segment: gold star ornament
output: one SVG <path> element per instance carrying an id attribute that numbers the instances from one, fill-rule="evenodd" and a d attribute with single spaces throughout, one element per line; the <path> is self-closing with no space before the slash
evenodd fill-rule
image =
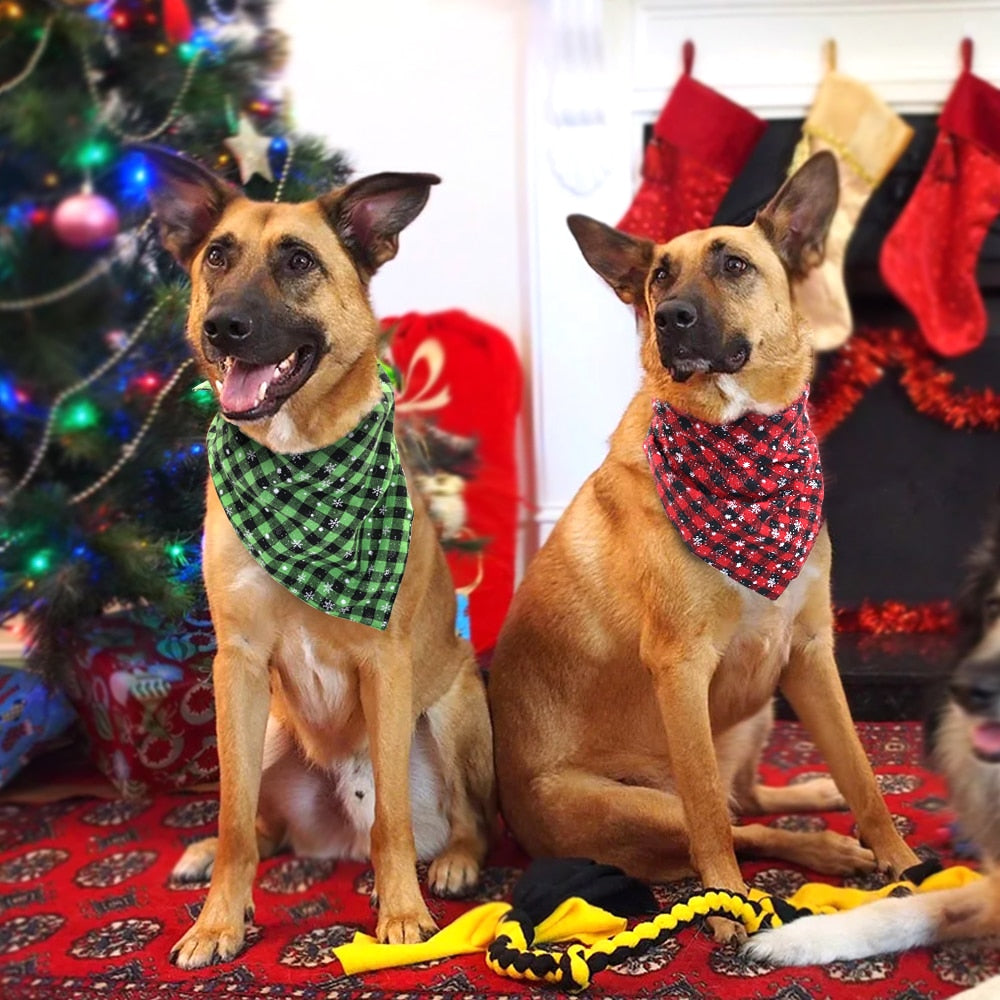
<path id="1" fill-rule="evenodd" d="M 272 139 L 257 132 L 249 118 L 241 113 L 237 134 L 224 139 L 224 144 L 233 154 L 239 166 L 241 181 L 245 185 L 254 174 L 260 174 L 266 181 L 273 182 L 274 178 L 269 162 L 268 152 Z"/>

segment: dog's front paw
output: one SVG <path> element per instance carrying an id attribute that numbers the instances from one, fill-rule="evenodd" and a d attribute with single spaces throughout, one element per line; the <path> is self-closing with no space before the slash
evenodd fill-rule
<path id="1" fill-rule="evenodd" d="M 727 944 L 732 943 L 741 944 L 747 940 L 747 931 L 742 924 L 723 917 L 709 917 L 707 923 L 712 932 L 715 941 L 721 944 Z"/>
<path id="2" fill-rule="evenodd" d="M 848 806 L 846 800 L 831 777 L 819 777 L 802 783 L 797 787 L 807 792 L 810 796 L 811 800 L 809 808 L 820 812 L 846 810 Z"/>
<path id="3" fill-rule="evenodd" d="M 478 858 L 466 848 L 449 848 L 429 865 L 427 878 L 429 890 L 436 896 L 446 898 L 456 898 L 468 895 L 479 881 L 480 869 Z"/>
<path id="4" fill-rule="evenodd" d="M 376 937 L 379 942 L 393 944 L 422 942 L 434 934 L 439 929 L 425 906 L 422 910 L 400 913 L 380 913 L 376 930 Z"/>
<path id="5" fill-rule="evenodd" d="M 210 896 L 196 921 L 174 946 L 170 954 L 170 961 L 180 968 L 190 970 L 230 960 L 238 954 L 244 944 L 246 924 L 252 921 L 254 910 L 252 901 L 248 901 L 244 907 L 223 907 L 214 905 Z"/>
<path id="6" fill-rule="evenodd" d="M 174 946 L 170 956 L 171 962 L 181 969 L 192 970 L 216 963 L 230 960 L 238 954 L 244 944 L 245 928 L 243 923 L 225 926 L 212 925 L 203 927 L 200 920 L 191 927 Z"/>
<path id="7" fill-rule="evenodd" d="M 218 840 L 214 837 L 195 842 L 187 847 L 181 857 L 176 863 L 171 873 L 172 880 L 178 883 L 197 883 L 209 879 L 213 870 Z"/>

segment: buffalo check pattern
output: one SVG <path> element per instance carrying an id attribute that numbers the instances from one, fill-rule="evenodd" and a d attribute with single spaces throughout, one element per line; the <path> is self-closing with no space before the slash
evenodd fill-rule
<path id="1" fill-rule="evenodd" d="M 349 434 L 325 449 L 297 454 L 275 454 L 242 433 L 238 428 L 217 414 L 206 437 L 210 471 L 217 494 L 235 530 L 254 559 L 277 581 L 303 601 L 331 615 L 385 630 L 404 573 L 411 532 L 413 511 L 394 435 L 394 394 L 388 378 L 380 371 L 383 399 Z"/>
<path id="2" fill-rule="evenodd" d="M 665 402 L 654 399 L 652 420 L 644 448 L 664 510 L 692 552 L 735 581 L 774 601 L 801 571 L 821 526 L 824 487 L 817 440 L 811 429 L 807 409 L 808 389 L 786 409 L 772 415 L 749 413 L 731 423 L 717 426 L 679 412 Z"/>

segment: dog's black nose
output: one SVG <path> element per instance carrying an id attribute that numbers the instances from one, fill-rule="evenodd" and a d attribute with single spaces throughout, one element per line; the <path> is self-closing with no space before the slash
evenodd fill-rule
<path id="1" fill-rule="evenodd" d="M 949 687 L 951 695 L 961 708 L 971 714 L 982 715 L 994 714 L 1000 711 L 1000 664 L 994 660 L 965 660 L 957 669 Z"/>
<path id="2" fill-rule="evenodd" d="M 689 301 L 680 299 L 671 299 L 660 304 L 656 309 L 654 320 L 657 330 L 661 332 L 667 332 L 671 330 L 688 330 L 698 322 L 698 311 L 694 304 Z"/>
<path id="3" fill-rule="evenodd" d="M 247 315 L 232 312 L 228 310 L 210 311 L 203 323 L 204 334 L 210 343 L 217 347 L 222 347 L 227 344 L 235 344 L 246 340 L 252 332 L 253 324 L 251 317 Z"/>

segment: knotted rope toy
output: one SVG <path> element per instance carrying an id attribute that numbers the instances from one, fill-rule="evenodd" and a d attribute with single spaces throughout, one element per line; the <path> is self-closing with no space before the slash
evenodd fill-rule
<path id="1" fill-rule="evenodd" d="M 616 868 L 583 858 L 534 860 L 513 890 L 511 903 L 493 902 L 474 908 L 421 944 L 380 945 L 370 936 L 358 932 L 352 942 L 333 949 L 347 975 L 484 951 L 488 967 L 502 977 L 548 983 L 573 993 L 588 989 L 595 974 L 645 953 L 704 917 L 721 916 L 742 923 L 748 933 L 781 925 L 802 916 L 837 912 L 889 895 L 937 890 L 961 885 L 981 877 L 978 873 L 961 865 L 942 870 L 933 860 L 909 868 L 901 880 L 872 891 L 807 882 L 787 901 L 753 889 L 746 895 L 722 889 L 706 889 L 660 913 L 650 887 Z M 573 940 L 577 942 L 562 950 L 550 950 L 539 945 Z M 652 918 L 627 929 L 627 917 L 654 914 Z"/>

